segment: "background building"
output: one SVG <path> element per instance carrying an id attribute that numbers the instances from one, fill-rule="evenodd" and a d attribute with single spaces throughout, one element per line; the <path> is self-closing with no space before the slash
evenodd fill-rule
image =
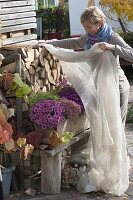
<path id="1" fill-rule="evenodd" d="M 80 16 L 83 11 L 84 11 L 88 4 L 88 0 L 69 0 L 69 7 L 70 23 L 70 29 L 71 35 L 75 35 L 84 33 L 84 30 L 81 24 L 80 23 Z M 116 15 L 112 14 L 109 14 L 107 9 L 102 9 L 98 2 L 99 2 L 99 0 L 95 0 L 95 5 L 99 7 L 99 8 L 103 10 L 103 11 L 107 17 L 107 22 L 112 26 L 114 30 L 121 30 L 121 27 Z M 128 30 L 133 31 L 133 22 L 128 24 Z"/>

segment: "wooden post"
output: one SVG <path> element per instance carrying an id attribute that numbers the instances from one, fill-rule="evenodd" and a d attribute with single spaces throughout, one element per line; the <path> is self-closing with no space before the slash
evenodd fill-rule
<path id="1" fill-rule="evenodd" d="M 53 157 L 49 155 L 46 151 L 42 151 L 41 154 L 41 192 L 45 193 L 52 194 L 60 193 L 61 181 L 61 169 L 62 155 L 62 151 L 58 153 L 54 156 Z"/>
<path id="2" fill-rule="evenodd" d="M 16 98 L 16 108 L 17 122 L 17 133 L 20 133 L 22 130 L 22 98 Z M 21 75 L 21 55 L 20 54 L 16 54 L 16 60 L 15 58 L 16 62 L 16 73 L 19 73 L 20 77 Z"/>
<path id="3" fill-rule="evenodd" d="M 16 121 L 17 119 L 16 124 L 17 134 L 21 133 L 22 131 L 22 98 L 16 98 L 16 117 L 17 115 Z M 18 177 L 19 181 L 19 185 L 20 189 L 23 189 L 24 187 L 24 176 L 23 171 L 24 171 L 23 167 L 24 165 L 23 160 L 21 160 L 18 165 L 19 171 Z M 16 73 L 19 73 L 20 77 L 21 75 L 21 54 L 16 54 Z"/>
<path id="4" fill-rule="evenodd" d="M 42 17 L 38 17 L 36 18 L 37 22 L 37 35 L 38 39 L 42 40 Z"/>

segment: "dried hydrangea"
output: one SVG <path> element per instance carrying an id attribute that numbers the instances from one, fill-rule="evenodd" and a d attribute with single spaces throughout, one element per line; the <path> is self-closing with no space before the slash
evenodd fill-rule
<path id="1" fill-rule="evenodd" d="M 63 97 L 69 100 L 71 100 L 75 102 L 80 105 L 82 114 L 84 111 L 84 107 L 82 102 L 79 96 L 73 87 L 69 86 L 66 87 L 62 88 L 62 89 L 59 94 L 61 98 Z"/>
<path id="2" fill-rule="evenodd" d="M 61 101 L 61 103 L 65 109 L 66 118 L 74 120 L 72 119 L 74 119 L 78 118 L 81 112 L 81 110 L 80 105 L 75 102 L 71 100 L 65 99 L 67 98 L 63 98 L 59 101 Z"/>
<path id="3" fill-rule="evenodd" d="M 79 171 L 78 169 L 73 167 L 66 163 L 63 169 L 62 170 L 61 179 L 63 187 L 64 186 L 75 186 L 77 185 L 79 180 L 79 176 L 78 175 Z"/>

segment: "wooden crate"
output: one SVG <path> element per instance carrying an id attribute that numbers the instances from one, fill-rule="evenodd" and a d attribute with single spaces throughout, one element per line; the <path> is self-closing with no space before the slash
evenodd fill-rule
<path id="1" fill-rule="evenodd" d="M 36 30 L 37 26 L 36 21 L 36 15 L 35 8 L 36 10 L 35 0 L 0 0 L 0 8 L 1 6 L 0 13 L 0 18 L 2 22 L 2 25 L 1 32 L 3 36 L 3 46 L 19 43 L 20 45 L 20 43 L 24 44 L 25 43 L 27 44 L 28 42 L 33 44 L 36 41 L 37 37 Z"/>

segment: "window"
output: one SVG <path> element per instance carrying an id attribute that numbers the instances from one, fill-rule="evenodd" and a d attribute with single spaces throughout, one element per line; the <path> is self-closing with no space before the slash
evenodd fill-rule
<path id="1" fill-rule="evenodd" d="M 47 6 L 58 6 L 59 3 L 58 0 L 44 0 L 44 5 Z"/>

